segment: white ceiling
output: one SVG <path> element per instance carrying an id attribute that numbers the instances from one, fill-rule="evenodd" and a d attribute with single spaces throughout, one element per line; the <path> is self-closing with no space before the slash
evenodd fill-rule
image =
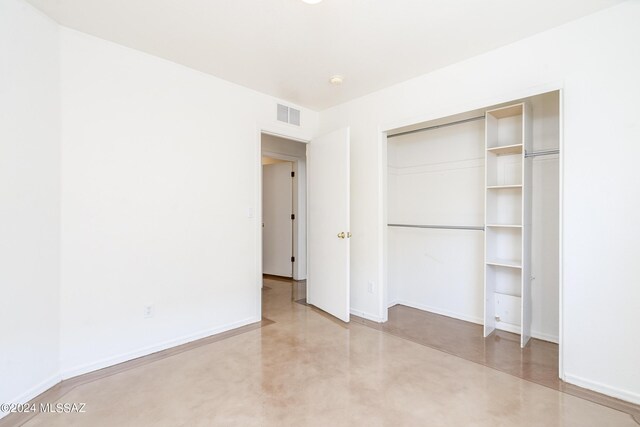
<path id="1" fill-rule="evenodd" d="M 326 0 L 316 5 L 308 5 L 299 0 L 27 0 L 63 25 L 155 55 L 315 110 L 323 109 L 512 42 L 616 4 L 623 0 Z M 328 78 L 339 73 L 346 78 L 340 87 L 329 85 Z"/>

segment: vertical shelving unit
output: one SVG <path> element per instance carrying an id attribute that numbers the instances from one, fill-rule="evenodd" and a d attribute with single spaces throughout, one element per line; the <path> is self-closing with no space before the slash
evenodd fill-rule
<path id="1" fill-rule="evenodd" d="M 485 264 L 484 295 L 485 299 L 484 320 L 484 337 L 489 336 L 496 328 L 521 335 L 521 347 L 526 346 L 531 334 L 530 246 L 531 224 L 531 160 L 524 156 L 531 144 L 531 112 L 526 102 L 486 111 L 485 142 L 486 153 L 485 164 Z"/>

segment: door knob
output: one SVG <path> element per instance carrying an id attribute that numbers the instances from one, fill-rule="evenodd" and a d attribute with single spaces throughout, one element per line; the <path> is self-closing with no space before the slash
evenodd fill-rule
<path id="1" fill-rule="evenodd" d="M 345 232 L 341 232 L 337 234 L 337 237 L 341 239 L 344 239 L 346 236 Z"/>
<path id="2" fill-rule="evenodd" d="M 351 232 L 347 232 L 347 236 L 345 237 L 350 238 L 352 237 L 352 233 Z"/>

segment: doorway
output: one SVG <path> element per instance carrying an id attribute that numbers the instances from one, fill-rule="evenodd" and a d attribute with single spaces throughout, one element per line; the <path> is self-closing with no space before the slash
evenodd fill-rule
<path id="1" fill-rule="evenodd" d="M 306 143 L 268 134 L 261 134 L 262 184 L 262 275 L 291 279 L 298 282 L 306 280 L 306 198 Z"/>
<path id="2" fill-rule="evenodd" d="M 292 242 L 294 257 L 292 272 L 293 281 L 307 280 L 305 296 L 307 303 L 345 322 L 349 322 L 350 304 L 350 276 L 349 272 L 351 231 L 349 226 L 350 129 L 345 126 L 308 141 L 295 140 L 261 129 L 258 135 L 258 158 L 257 203 L 261 213 L 263 200 L 262 176 L 262 157 L 292 162 L 293 176 L 292 214 L 293 219 Z M 264 290 L 262 212 L 256 222 L 257 237 L 259 285 Z M 262 306 L 259 301 L 259 311 Z"/>

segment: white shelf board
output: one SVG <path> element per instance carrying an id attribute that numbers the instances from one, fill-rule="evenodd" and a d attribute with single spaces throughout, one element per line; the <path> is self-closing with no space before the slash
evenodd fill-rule
<path id="1" fill-rule="evenodd" d="M 487 224 L 486 227 L 495 227 L 512 228 L 522 228 L 522 225 L 514 224 Z"/>
<path id="2" fill-rule="evenodd" d="M 505 267 L 516 268 L 522 268 L 521 262 L 520 260 L 498 259 L 488 259 L 484 262 L 489 265 L 501 266 Z"/>
<path id="3" fill-rule="evenodd" d="M 513 144 L 511 145 L 492 147 L 487 148 L 488 152 L 498 155 L 503 155 L 522 154 L 523 150 L 523 144 Z"/>
<path id="4" fill-rule="evenodd" d="M 493 293 L 501 295 L 505 295 L 514 298 L 521 298 L 521 295 L 515 295 L 511 293 L 501 292 L 496 291 Z"/>
<path id="5" fill-rule="evenodd" d="M 499 189 L 518 188 L 522 188 L 522 184 L 510 184 L 506 185 L 494 185 L 485 187 L 489 190 L 490 189 Z"/>
<path id="6" fill-rule="evenodd" d="M 488 114 L 498 119 L 509 117 L 517 116 L 521 116 L 523 113 L 523 104 L 521 103 L 519 104 L 502 107 L 492 110 L 485 112 Z"/>

